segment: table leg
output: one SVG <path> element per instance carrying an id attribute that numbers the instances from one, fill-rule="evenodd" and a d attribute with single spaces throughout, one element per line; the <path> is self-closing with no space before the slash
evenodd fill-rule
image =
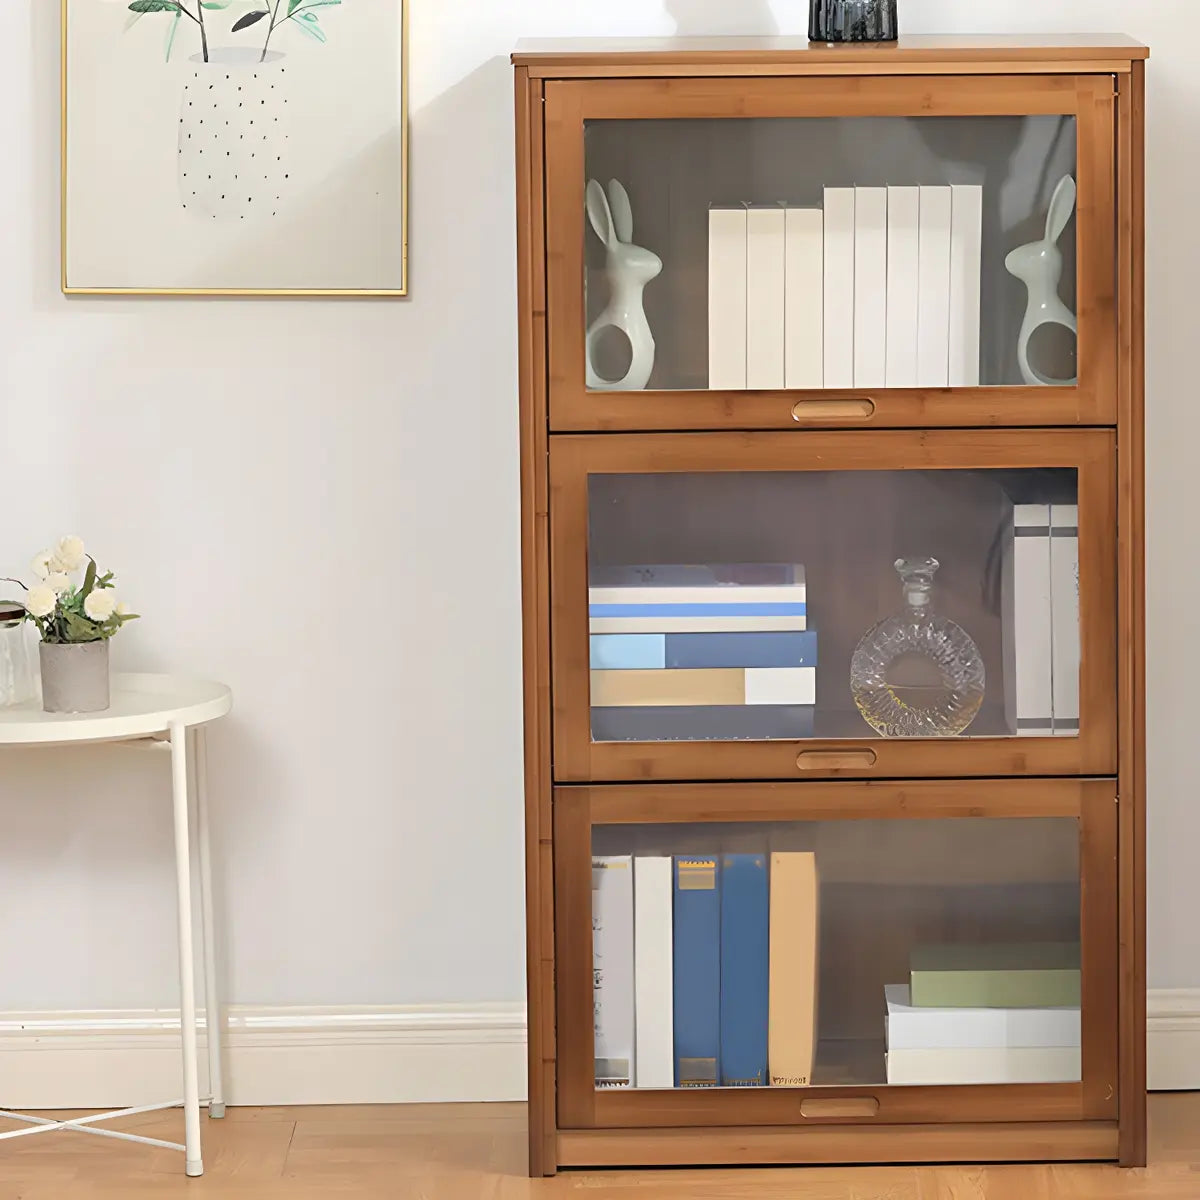
<path id="1" fill-rule="evenodd" d="M 203 1175 L 200 1132 L 194 958 L 191 892 L 191 866 L 189 840 L 187 734 L 185 725 L 172 723 L 170 733 L 177 889 L 178 938 L 179 942 L 182 1058 L 183 1064 L 186 1170 L 188 1176 Z"/>
<path id="2" fill-rule="evenodd" d="M 210 1118 L 222 1118 L 225 1114 L 225 1101 L 223 1088 L 221 1042 L 222 1026 L 216 968 L 216 947 L 213 913 L 213 896 L 207 784 L 207 764 L 206 731 L 203 725 L 193 731 L 193 745 L 195 768 L 194 778 L 197 804 L 202 927 L 204 958 L 206 1023 L 211 1101 L 209 1109 Z"/>

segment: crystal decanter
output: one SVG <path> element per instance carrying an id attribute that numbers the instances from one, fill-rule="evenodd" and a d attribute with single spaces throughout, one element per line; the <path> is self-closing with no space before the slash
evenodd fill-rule
<path id="1" fill-rule="evenodd" d="M 933 579 L 940 563 L 934 558 L 898 559 L 894 566 L 901 577 L 904 609 L 878 623 L 861 639 L 851 662 L 851 686 L 855 702 L 864 719 L 882 736 L 940 738 L 960 735 L 971 725 L 981 707 L 985 691 L 985 671 L 981 654 L 971 637 L 956 622 L 937 615 L 932 608 Z"/>

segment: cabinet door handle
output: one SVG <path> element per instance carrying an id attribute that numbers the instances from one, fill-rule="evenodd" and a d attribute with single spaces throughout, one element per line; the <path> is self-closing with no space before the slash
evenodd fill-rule
<path id="1" fill-rule="evenodd" d="M 858 398 L 802 400 L 795 403 L 791 411 L 793 419 L 797 422 L 803 422 L 807 420 L 843 420 L 864 421 L 869 420 L 875 415 L 876 405 L 872 398 Z"/>
<path id="2" fill-rule="evenodd" d="M 801 1114 L 804 1118 L 813 1119 L 848 1118 L 873 1118 L 878 1114 L 879 1102 L 873 1097 L 848 1097 L 846 1098 L 816 1099 L 803 1101 L 801 1105 Z"/>
<path id="3" fill-rule="evenodd" d="M 862 770 L 873 768 L 877 760 L 876 753 L 870 750 L 856 751 L 804 751 L 797 756 L 796 764 L 799 769 L 807 771 Z"/>

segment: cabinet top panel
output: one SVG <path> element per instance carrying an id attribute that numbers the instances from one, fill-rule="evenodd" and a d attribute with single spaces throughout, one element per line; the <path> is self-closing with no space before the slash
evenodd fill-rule
<path id="1" fill-rule="evenodd" d="M 721 73 L 781 73 L 802 74 L 914 72 L 918 70 L 993 73 L 1000 72 L 1112 71 L 1149 56 L 1149 48 L 1122 34 L 1078 34 L 1057 36 L 904 36 L 897 43 L 821 44 L 802 37 L 720 37 L 536 39 L 521 41 L 512 57 L 513 63 L 543 77 L 654 75 Z"/>

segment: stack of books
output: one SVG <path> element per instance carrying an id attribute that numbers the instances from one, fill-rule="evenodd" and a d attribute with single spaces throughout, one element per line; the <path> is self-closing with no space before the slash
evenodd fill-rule
<path id="1" fill-rule="evenodd" d="M 596 1087 L 683 1088 L 701 1087 L 806 1086 L 811 1083 L 816 1052 L 819 886 L 815 855 L 802 852 L 720 854 L 713 856 L 611 856 L 592 859 L 595 1074 Z"/>
<path id="2" fill-rule="evenodd" d="M 805 573 L 802 565 L 734 564 L 730 565 L 650 565 L 593 569 L 589 590 L 592 733 L 596 741 L 735 740 L 793 739 L 812 736 L 816 691 L 816 633 L 808 629 Z"/>
<path id="3" fill-rule="evenodd" d="M 887 1082 L 892 1085 L 945 1085 L 1074 1082 L 1081 1079 L 1080 945 L 1076 943 L 965 945 L 915 947 L 910 958 L 910 983 L 886 986 Z"/>
<path id="4" fill-rule="evenodd" d="M 979 185 L 825 188 L 823 209 L 765 205 L 712 207 L 709 216 L 709 387 L 724 390 L 979 386 L 983 193 Z"/>

